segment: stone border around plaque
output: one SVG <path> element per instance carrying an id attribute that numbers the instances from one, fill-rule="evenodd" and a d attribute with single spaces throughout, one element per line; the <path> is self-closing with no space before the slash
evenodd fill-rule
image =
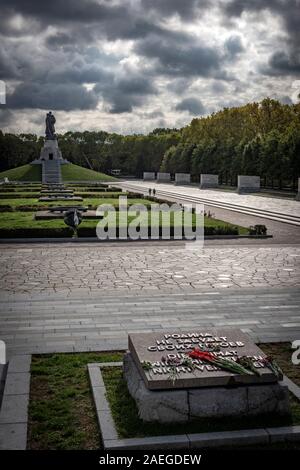
<path id="1" fill-rule="evenodd" d="M 186 388 L 170 390 L 148 390 L 129 352 L 124 357 L 123 366 L 124 376 L 126 380 L 128 389 L 137 406 L 140 418 L 146 422 L 170 423 L 177 422 L 190 422 L 197 418 L 227 418 L 243 416 L 249 417 L 274 414 L 280 416 L 286 416 L 290 414 L 288 387 L 279 383 L 257 384 L 246 384 L 230 387 L 223 387 L 217 386 L 197 388 Z"/>
<path id="2" fill-rule="evenodd" d="M 95 408 L 105 450 L 142 450 L 175 449 L 214 448 L 239 446 L 246 445 L 265 445 L 281 442 L 300 442 L 300 426 L 291 426 L 231 431 L 174 435 L 168 435 L 154 436 L 142 438 L 119 438 L 106 395 L 105 385 L 102 376 L 101 369 L 108 367 L 122 367 L 123 362 L 115 362 L 111 363 L 92 363 L 88 364 L 88 370 Z M 293 384 L 293 388 L 289 390 L 294 394 L 296 389 L 300 397 L 300 388 L 284 376 L 284 379 Z"/>

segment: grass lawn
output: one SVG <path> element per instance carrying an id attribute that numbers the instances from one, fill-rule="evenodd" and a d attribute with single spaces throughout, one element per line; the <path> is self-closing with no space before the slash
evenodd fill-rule
<path id="1" fill-rule="evenodd" d="M 41 165 L 32 165 L 28 164 L 13 169 L 7 170 L 3 172 L 0 173 L 0 180 L 4 179 L 6 177 L 11 181 L 41 181 L 42 175 L 41 169 Z"/>
<path id="2" fill-rule="evenodd" d="M 0 218 L 0 237 L 5 238 L 32 237 L 30 238 L 49 236 L 55 237 L 62 236 L 71 236 L 72 231 L 68 229 L 64 223 L 63 219 L 43 220 L 36 221 L 34 218 L 35 211 L 56 206 L 69 206 L 80 205 L 88 207 L 95 210 L 101 205 L 109 205 L 118 209 L 120 195 L 127 195 L 127 209 L 134 204 L 139 205 L 143 204 L 149 209 L 151 205 L 157 206 L 158 203 L 141 197 L 136 197 L 135 194 L 119 192 L 82 192 L 83 200 L 81 201 L 64 200 L 58 201 L 39 201 L 40 192 L 36 192 L 28 191 L 26 185 L 21 185 L 16 187 L 14 192 L 8 193 L 0 192 L 0 209 L 3 207 Z M 236 226 L 226 222 L 209 217 L 205 217 L 204 222 L 206 235 L 223 234 L 248 234 L 248 229 L 244 227 Z M 139 215 L 139 220 L 136 221 L 138 225 L 160 226 L 171 227 L 182 225 L 181 221 L 182 215 L 178 215 L 174 221 L 174 213 L 164 213 L 160 212 L 158 221 L 154 214 L 150 224 L 150 213 L 145 212 Z M 79 236 L 96 236 L 95 229 L 99 219 L 90 219 L 88 220 L 83 220 L 79 228 Z M 111 221 L 116 220 L 116 226 L 123 226 L 127 224 L 127 220 L 126 216 L 120 221 L 120 213 L 116 210 L 116 216 L 113 211 L 108 215 Z M 194 228 L 196 224 L 196 216 L 193 214 L 191 223 Z M 131 221 L 139 214 L 137 214 L 128 216 L 128 220 Z M 53 229 L 52 232 L 47 232 L 48 229 Z M 89 187 L 83 186 L 87 191 Z"/>
<path id="3" fill-rule="evenodd" d="M 191 421 L 188 425 L 184 423 L 164 424 L 143 422 L 138 415 L 138 410 L 134 400 L 129 393 L 127 387 L 122 371 L 122 367 L 112 367 L 103 369 L 103 376 L 107 392 L 107 396 L 115 422 L 119 437 L 124 438 L 165 435 L 175 435 L 189 433 L 214 432 L 267 427 L 276 427 L 294 425 L 300 425 L 300 404 L 296 398 L 291 395 L 290 399 L 292 411 L 291 417 L 266 416 L 256 417 L 237 417 L 213 419 L 211 418 L 199 418 Z"/>
<path id="4" fill-rule="evenodd" d="M 63 165 L 61 166 L 63 182 L 74 181 L 103 181 L 107 182 L 112 181 L 117 181 L 117 179 L 111 176 L 98 172 L 70 163 L 70 164 Z"/>
<path id="5" fill-rule="evenodd" d="M 11 212 L 2 212 L 0 218 L 0 229 L 6 229 L 11 230 L 15 229 L 34 228 L 66 228 L 66 226 L 63 219 L 43 220 L 35 220 L 34 218 L 35 212 L 28 211 L 15 211 Z M 135 219 L 135 216 L 131 216 L 120 218 L 119 212 L 110 212 L 108 215 L 108 219 L 112 223 L 116 222 L 116 226 L 123 226 L 127 225 L 127 220 L 131 221 Z M 169 219 L 162 217 L 162 213 L 160 212 L 159 221 L 153 221 L 152 226 L 175 226 L 179 223 L 174 222 L 174 217 L 172 213 L 170 215 L 170 223 Z M 205 217 L 204 222 L 205 227 L 224 227 L 235 227 L 231 225 L 216 219 Z M 80 224 L 80 228 L 95 228 L 100 219 L 86 219 Z M 146 213 L 141 215 L 141 226 L 143 226 L 143 220 L 145 225 L 150 221 L 150 213 Z M 238 227 L 239 233 L 241 234 L 248 233 L 247 229 L 243 227 Z M 50 204 L 53 206 L 60 205 L 65 205 L 63 200 L 58 202 Z M 193 227 L 195 224 L 196 220 L 193 214 Z M 75 204 L 82 204 L 80 201 Z M 104 203 L 107 203 L 105 199 Z"/>
<path id="6" fill-rule="evenodd" d="M 100 439 L 98 427 L 93 407 L 91 392 L 89 386 L 86 364 L 92 362 L 121 361 L 122 353 L 84 353 L 82 354 L 59 354 L 40 356 L 33 356 L 31 370 L 32 370 L 29 414 L 28 449 L 95 449 L 99 448 Z"/>
<path id="7" fill-rule="evenodd" d="M 93 362 L 106 362 L 121 361 L 123 353 L 96 353 L 58 354 L 33 356 L 31 370 L 31 389 L 30 393 L 28 449 L 96 449 L 100 447 L 100 436 L 94 411 L 86 364 Z M 107 394 L 119 434 L 124 437 L 168 434 L 173 433 L 178 434 L 186 432 L 201 432 L 217 430 L 225 430 L 251 427 L 278 426 L 292 424 L 300 424 L 300 403 L 295 399 L 291 399 L 292 409 L 292 419 L 279 419 L 275 416 L 271 417 L 235 420 L 215 420 L 199 419 L 193 423 L 173 425 L 145 424 L 138 418 L 135 404 L 128 392 L 122 375 L 121 368 L 105 368 L 104 377 Z M 276 343 L 259 345 L 267 354 L 271 353 L 288 377 L 300 384 L 300 368 L 291 363 L 292 350 L 289 343 Z"/>
<path id="8" fill-rule="evenodd" d="M 16 198 L 12 197 L 7 199 L 0 199 L 0 205 L 9 205 L 17 209 L 20 206 L 36 206 L 37 210 L 41 206 L 46 207 L 44 206 L 52 207 L 60 205 L 79 205 L 88 206 L 90 205 L 96 208 L 101 204 L 110 204 L 116 207 L 119 205 L 118 197 L 113 197 L 114 195 L 113 193 L 111 197 L 107 197 L 101 198 L 101 193 L 99 196 L 97 193 L 96 197 L 84 197 L 82 201 L 72 201 L 68 200 L 62 201 L 53 201 L 47 202 L 39 201 L 38 198 L 27 197 L 25 198 Z M 128 198 L 128 203 L 133 204 L 145 204 L 148 208 L 152 202 L 142 199 Z"/>

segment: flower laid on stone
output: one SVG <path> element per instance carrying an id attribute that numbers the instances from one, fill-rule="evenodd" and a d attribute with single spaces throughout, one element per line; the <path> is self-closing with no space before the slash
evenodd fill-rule
<path id="1" fill-rule="evenodd" d="M 261 361 L 265 367 L 268 367 L 275 375 L 278 379 L 282 380 L 283 376 L 283 373 L 281 369 L 274 359 L 270 356 L 268 356 Z"/>
<path id="2" fill-rule="evenodd" d="M 182 361 L 181 365 L 182 365 L 189 368 L 193 371 L 195 368 L 195 364 L 193 362 L 192 358 L 191 358 L 188 356 L 187 356 L 183 358 Z"/>
<path id="3" fill-rule="evenodd" d="M 168 368 L 169 373 L 169 377 L 170 379 L 173 383 L 174 384 L 176 379 L 178 379 L 179 375 L 179 373 L 177 367 L 182 366 L 187 367 L 193 371 L 195 367 L 193 362 L 191 358 L 188 356 L 186 356 L 182 358 L 181 359 L 176 357 L 172 358 L 166 358 L 164 355 L 161 359 L 161 360 Z"/>
<path id="4" fill-rule="evenodd" d="M 145 370 L 149 370 L 148 371 L 152 369 L 152 363 L 149 361 L 143 361 L 141 364 L 143 369 Z"/>
<path id="5" fill-rule="evenodd" d="M 179 375 L 177 368 L 178 366 L 182 365 L 182 360 L 178 358 L 167 358 L 163 356 L 161 359 L 162 362 L 167 366 L 168 366 L 169 373 L 169 377 L 170 379 L 173 383 L 174 384 Z"/>
<path id="6" fill-rule="evenodd" d="M 239 374 L 251 375 L 253 373 L 242 365 L 228 358 L 224 358 L 216 356 L 211 353 L 206 351 L 202 351 L 196 348 L 187 355 L 193 359 L 197 359 L 206 362 L 208 362 L 222 369 L 224 369 L 234 373 Z"/>
<path id="7" fill-rule="evenodd" d="M 255 367 L 254 362 L 252 358 L 247 356 L 242 356 L 237 358 L 237 363 L 244 367 L 244 368 L 248 369 L 254 373 L 258 375 L 260 375 L 257 368 Z"/>

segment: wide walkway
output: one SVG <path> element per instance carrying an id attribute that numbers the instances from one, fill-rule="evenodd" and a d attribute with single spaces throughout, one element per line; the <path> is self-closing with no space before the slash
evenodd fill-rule
<path id="1" fill-rule="evenodd" d="M 154 245 L 147 243 L 71 244 L 0 245 L 0 337 L 6 341 L 10 353 L 24 353 L 64 351 L 125 349 L 128 332 L 183 328 L 188 329 L 204 326 L 235 326 L 247 331 L 257 340 L 285 340 L 300 339 L 300 246 L 275 245 L 243 246 L 207 246 L 200 251 L 187 250 L 182 243 L 158 242 Z"/>
<path id="2" fill-rule="evenodd" d="M 140 180 L 129 180 L 118 183 L 122 188 L 142 193 L 147 195 L 149 189 L 155 189 L 157 197 L 174 202 L 183 203 L 190 202 L 190 198 L 200 203 L 204 200 L 204 210 L 211 213 L 214 218 L 245 227 L 253 226 L 257 224 L 262 224 L 266 226 L 268 234 L 273 236 L 265 240 L 263 244 L 300 244 L 300 202 L 285 198 L 271 198 L 261 193 L 245 195 L 239 195 L 232 191 L 212 190 L 201 190 L 195 186 L 176 186 L 173 184 L 164 184 L 148 181 L 144 182 Z M 261 240 L 257 239 L 241 239 L 228 239 L 225 244 L 238 245 L 254 245 L 261 244 Z M 210 241 L 206 240 L 206 244 L 222 245 L 225 241 L 219 240 Z M 292 223 L 288 223 L 288 220 L 283 221 L 285 216 L 292 218 Z"/>
<path id="3" fill-rule="evenodd" d="M 289 198 L 282 198 L 266 197 L 266 195 L 252 194 L 248 194 L 240 195 L 233 191 L 225 191 L 220 189 L 216 190 L 211 189 L 207 190 L 201 189 L 197 186 L 192 185 L 188 186 L 175 185 L 171 183 L 158 183 L 149 181 L 135 180 L 130 180 L 119 183 L 118 185 L 125 187 L 132 187 L 141 188 L 148 195 L 148 188 L 156 189 L 157 192 L 167 192 L 170 194 L 174 194 L 193 197 L 201 199 L 208 199 L 211 201 L 225 203 L 244 207 L 242 208 L 251 208 L 263 211 L 269 211 L 285 215 L 300 217 L 300 202 Z"/>

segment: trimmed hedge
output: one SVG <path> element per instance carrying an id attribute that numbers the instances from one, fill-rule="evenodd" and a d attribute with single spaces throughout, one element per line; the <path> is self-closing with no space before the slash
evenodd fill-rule
<path id="1" fill-rule="evenodd" d="M 68 237 L 72 237 L 73 232 L 70 228 L 66 227 L 67 228 L 29 228 L 7 229 L 0 229 L 0 238 L 55 238 Z"/>
<path id="2" fill-rule="evenodd" d="M 86 187 L 86 189 L 84 189 L 80 187 L 73 186 L 69 186 L 67 187 L 75 190 L 73 191 L 79 190 L 77 191 L 88 192 L 98 192 L 109 193 L 114 192 L 112 193 L 118 192 L 116 193 L 120 193 L 123 191 L 119 188 L 115 188 L 97 187 Z"/>
<path id="3" fill-rule="evenodd" d="M 73 232 L 71 228 L 65 227 L 67 228 L 31 228 L 9 229 L 0 229 L 0 238 L 57 238 L 72 237 Z M 218 227 L 204 227 L 204 232 L 205 236 L 218 235 L 238 235 L 238 227 Z M 78 237 L 96 237 L 96 229 L 88 227 L 78 227 Z M 174 234 L 174 228 L 170 226 L 170 234 L 172 238 Z M 151 228 L 149 226 L 148 233 L 150 237 L 151 232 Z M 116 233 L 118 238 L 119 230 L 117 226 Z M 162 228 L 160 226 L 160 236 L 162 232 Z"/>
<path id="4" fill-rule="evenodd" d="M 38 198 L 40 197 L 40 193 L 35 191 L 34 193 L 30 194 L 25 193 L 25 194 L 20 193 L 2 194 L 0 194 L 0 199 L 29 199 Z"/>
<path id="5" fill-rule="evenodd" d="M 13 212 L 14 210 L 12 206 L 8 205 L 0 205 L 0 212 Z"/>
<path id="6" fill-rule="evenodd" d="M 127 196 L 128 199 L 145 199 L 142 194 L 128 193 L 124 193 L 118 192 L 118 194 L 114 193 L 96 193 L 98 194 L 92 193 L 85 193 L 77 192 L 78 191 L 74 192 L 75 196 L 79 196 L 83 198 L 88 198 L 86 197 L 93 198 L 101 198 L 106 199 L 104 198 L 110 199 L 114 199 L 114 194 L 117 199 L 120 196 Z"/>
<path id="7" fill-rule="evenodd" d="M 13 198 L 15 195 L 15 193 L 19 193 L 23 191 L 26 192 L 35 192 L 35 193 L 41 189 L 40 187 L 34 187 L 36 188 L 28 187 L 13 187 L 15 188 L 0 187 L 0 195 L 1 193 L 5 193 L 7 194 L 11 193 Z"/>

